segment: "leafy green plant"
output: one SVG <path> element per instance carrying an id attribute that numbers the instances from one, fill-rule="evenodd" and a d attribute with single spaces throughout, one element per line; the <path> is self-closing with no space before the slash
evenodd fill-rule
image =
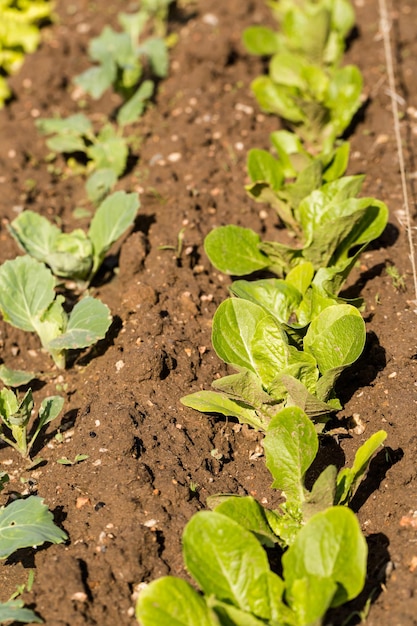
<path id="1" fill-rule="evenodd" d="M 9 230 L 24 251 L 39 261 L 48 265 L 56 276 L 74 280 L 84 286 L 89 284 L 101 265 L 109 249 L 133 223 L 139 207 L 138 194 L 119 191 L 108 196 L 100 205 L 94 215 L 87 233 L 79 228 L 69 233 L 63 233 L 58 227 L 42 216 L 30 210 L 23 211 L 9 226 Z"/>
<path id="2" fill-rule="evenodd" d="M 88 296 L 79 301 L 68 316 L 63 306 L 64 297 L 55 293 L 55 278 L 47 266 L 26 255 L 6 262 L 0 266 L 0 310 L 5 321 L 20 329 L 37 333 L 45 350 L 49 352 L 58 368 L 65 368 L 67 350 L 83 348 L 92 345 L 104 337 L 111 323 L 111 316 L 108 307 L 98 300 Z"/>
<path id="3" fill-rule="evenodd" d="M 340 62 L 345 50 L 345 41 L 355 23 L 355 16 L 351 3 L 347 0 L 303 0 L 295 2 L 291 0 L 271 0 L 268 4 L 280 26 L 280 30 L 276 31 L 265 26 L 253 26 L 245 30 L 243 36 L 244 43 L 249 52 L 259 55 L 268 56 L 281 52 L 288 51 L 321 66 L 335 66 Z"/>
<path id="4" fill-rule="evenodd" d="M 235 521 L 217 512 L 200 511 L 188 522 L 183 535 L 183 554 L 186 568 L 204 593 L 200 596 L 189 583 L 174 577 L 164 577 L 149 584 L 139 595 L 136 608 L 136 616 L 142 626 L 170 626 L 174 623 L 190 626 L 227 626 L 234 624 L 253 626 L 262 625 L 304 626 L 320 623 L 328 608 L 340 605 L 357 596 L 362 589 L 365 580 L 367 548 L 358 523 L 353 513 L 344 507 L 332 507 L 324 512 L 318 513 L 302 528 L 294 542 L 282 557 L 282 578 L 271 571 L 266 553 L 256 537 Z M 328 541 L 332 541 L 332 553 L 328 553 Z"/>
<path id="5" fill-rule="evenodd" d="M 296 405 L 317 421 L 326 422 L 330 414 L 342 408 L 335 394 L 334 386 L 342 371 L 353 363 L 362 353 L 365 342 L 365 327 L 362 317 L 354 306 L 346 304 L 332 304 L 326 307 L 312 320 L 307 330 L 301 329 L 297 337 L 296 329 L 290 334 L 279 320 L 265 308 L 249 300 L 238 298 L 225 300 L 218 308 L 213 319 L 212 342 L 217 355 L 239 372 L 216 380 L 212 384 L 216 391 L 200 391 L 183 397 L 181 401 L 184 405 L 203 412 L 218 413 L 233 417 L 260 430 L 266 430 L 271 418 L 281 409 L 288 405 Z"/>
<path id="6" fill-rule="evenodd" d="M 89 455 L 83 454 L 77 454 L 72 461 L 66 457 L 63 457 L 57 460 L 58 464 L 70 466 L 75 465 L 89 458 Z"/>
<path id="7" fill-rule="evenodd" d="M 14 392 L 8 389 L 2 389 L 0 392 L 0 419 L 2 423 L 0 426 L 0 439 L 11 446 L 16 450 L 25 458 L 29 457 L 33 446 L 42 428 L 55 419 L 61 411 L 65 400 L 59 396 L 53 396 L 45 398 L 42 402 L 39 410 L 36 427 L 33 430 L 33 434 L 29 435 L 28 431 L 28 427 L 34 405 L 32 391 L 28 390 L 20 402 Z M 13 439 L 6 435 L 4 431 L 4 425 L 10 432 Z"/>
<path id="8" fill-rule="evenodd" d="M 276 242 L 262 242 L 260 236 L 250 229 L 231 225 L 216 228 L 207 235 L 204 245 L 207 256 L 215 267 L 227 274 L 239 276 L 246 275 L 268 268 L 280 276 L 287 274 L 295 266 L 306 261 L 312 262 L 314 269 L 329 268 L 341 275 L 352 266 L 366 246 L 381 235 L 388 221 L 388 208 L 384 203 L 374 198 L 359 198 L 353 197 L 359 190 L 363 180 L 361 176 L 340 178 L 325 184 L 313 191 L 300 202 L 291 219 L 299 226 L 303 239 L 300 246 L 290 246 Z"/>
<path id="9" fill-rule="evenodd" d="M 90 200 L 97 203 L 109 192 L 125 170 L 129 153 L 128 142 L 122 135 L 120 130 L 116 128 L 110 123 L 105 124 L 96 134 L 92 122 L 82 113 L 72 115 L 66 118 L 41 118 L 36 121 L 36 125 L 39 131 L 46 135 L 52 135 L 46 142 L 49 149 L 54 153 L 77 154 L 82 155 L 87 163 L 86 169 L 89 174 L 86 185 L 87 193 Z"/>
<path id="10" fill-rule="evenodd" d="M 106 90 L 112 86 L 123 98 L 125 103 L 117 113 L 117 122 L 122 125 L 131 123 L 141 116 L 154 91 L 154 82 L 151 78 L 144 79 L 147 74 L 161 79 L 166 76 L 168 69 L 168 54 L 166 44 L 162 36 L 153 36 L 152 24 L 156 24 L 156 31 L 165 35 L 165 25 L 169 5 L 173 0 L 150 0 L 142 3 L 140 10 L 135 13 L 122 13 L 117 16 L 123 32 L 117 32 L 107 25 L 99 36 L 91 40 L 89 48 L 89 56 L 96 64 L 74 79 L 74 83 L 96 99 L 100 98 Z M 152 35 L 144 39 L 144 33 L 151 30 Z"/>
<path id="11" fill-rule="evenodd" d="M 271 142 L 278 156 L 276 159 L 269 151 L 253 149 L 248 152 L 247 167 L 251 183 L 245 187 L 248 193 L 255 201 L 268 204 L 273 207 L 284 224 L 299 236 L 302 234 L 298 209 L 301 202 L 315 190 L 321 188 L 325 183 L 329 183 L 342 177 L 348 165 L 349 151 L 349 144 L 345 142 L 328 153 L 321 153 L 316 156 L 311 155 L 304 147 L 300 139 L 292 133 L 284 130 L 272 132 L 271 137 Z M 359 187 L 361 177 L 357 177 Z"/>
<path id="12" fill-rule="evenodd" d="M 16 590 L 5 603 L 0 603 L 0 624 L 9 621 L 24 623 L 43 623 L 43 620 L 38 617 L 33 611 L 24 607 L 24 603 L 20 596 L 26 591 L 31 592 L 34 580 L 34 571 L 30 569 L 27 582 L 17 586 Z"/>
<path id="13" fill-rule="evenodd" d="M 344 506 L 350 501 L 364 476 L 372 457 L 387 435 L 384 431 L 377 432 L 357 450 L 352 468 L 343 469 L 338 473 L 334 466 L 327 466 L 318 477 L 309 492 L 304 485 L 305 474 L 315 458 L 318 448 L 318 437 L 310 420 L 300 409 L 291 406 L 277 414 L 270 423 L 264 441 L 267 464 L 274 479 L 272 487 L 281 490 L 287 501 L 274 511 L 262 507 L 253 497 L 212 496 L 208 503 L 215 511 L 197 513 L 186 526 L 183 536 L 183 552 L 186 568 L 202 590 L 201 596 L 185 581 L 172 577 L 165 577 L 153 582 L 140 592 L 135 614 L 142 626 L 167 626 L 174 623 L 191 625 L 228 626 L 232 624 L 283 626 L 304 626 L 320 623 L 329 607 L 339 606 L 358 595 L 363 588 L 366 572 L 366 543 L 354 514 Z M 281 557 L 282 578 L 272 572 L 262 546 L 272 548 L 278 544 L 284 552 Z"/>
<path id="14" fill-rule="evenodd" d="M 26 54 L 34 52 L 38 47 L 40 39 L 39 24 L 46 19 L 51 19 L 53 6 L 49 0 L 0 0 L 0 69 L 4 75 L 0 75 L 0 109 L 4 106 L 5 101 L 10 97 L 11 93 L 5 76 L 16 73 L 20 69 Z"/>

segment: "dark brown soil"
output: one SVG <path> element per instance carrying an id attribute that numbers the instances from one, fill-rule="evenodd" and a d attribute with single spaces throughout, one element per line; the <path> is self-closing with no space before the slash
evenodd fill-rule
<path id="1" fill-rule="evenodd" d="M 26 580 L 29 568 L 35 568 L 35 585 L 23 598 L 51 626 L 132 625 L 136 585 L 168 573 L 184 576 L 180 543 L 183 526 L 205 503 L 207 495 L 220 492 L 250 493 L 272 505 L 275 498 L 261 452 L 259 433 L 182 407 L 181 395 L 209 386 L 214 377 L 226 371 L 211 347 L 210 326 L 216 308 L 227 296 L 228 279 L 213 269 L 203 253 L 203 238 L 215 226 L 228 223 L 246 225 L 271 238 L 281 237 L 274 212 L 252 202 L 244 193 L 246 152 L 252 147 L 269 147 L 269 133 L 278 127 L 278 120 L 261 114 L 248 85 L 263 69 L 262 61 L 247 55 L 239 39 L 245 26 L 270 20 L 264 0 L 199 0 L 173 13 L 169 28 L 178 33 L 178 43 L 171 52 L 171 73 L 159 86 L 155 105 L 133 129 L 136 139 L 130 171 L 119 181 L 119 188 L 140 193 L 141 206 L 134 230 L 113 250 L 92 292 L 109 305 L 115 320 L 108 338 L 88 353 L 79 354 L 67 372 L 56 371 L 34 337 L 0 323 L 1 358 L 10 367 L 45 372 L 34 388 L 36 403 L 63 388 L 66 402 L 61 425 L 51 425 L 36 452 L 46 462 L 31 472 L 9 447 L 0 448 L 0 465 L 13 479 L 1 496 L 4 504 L 13 492 L 32 492 L 42 496 L 70 538 L 67 544 L 14 554 L 0 569 L 1 601 L 6 600 L 18 584 Z M 327 620 L 337 626 L 372 600 L 366 624 L 417 625 L 417 530 L 400 519 L 417 509 L 416 347 L 416 307 L 407 239 L 400 213 L 403 203 L 377 0 L 356 1 L 358 29 L 346 57 L 362 69 L 368 101 L 352 132 L 350 173 L 366 172 L 365 193 L 385 201 L 390 209 L 390 223 L 381 239 L 364 254 L 350 281 L 349 293 L 365 297 L 368 338 L 365 354 L 339 384 L 345 406 L 339 420 L 360 419 L 365 432 L 343 431 L 338 444 L 331 437 L 323 443 L 321 454 L 338 466 L 351 461 L 359 444 L 381 427 L 388 432 L 387 447 L 378 454 L 354 504 L 370 546 L 368 585 L 358 602 Z M 23 206 L 60 220 L 66 230 L 89 224 L 72 216 L 75 207 L 86 206 L 83 178 L 72 174 L 61 156 L 48 169 L 46 141 L 35 131 L 34 118 L 80 111 L 70 79 L 89 66 L 86 49 L 90 37 L 99 34 L 105 23 L 115 24 L 115 16 L 125 3 L 57 0 L 60 21 L 45 31 L 44 43 L 12 81 L 15 98 L 0 114 L 0 262 L 19 253 L 5 226 Z M 413 140 L 417 132 L 417 110 L 411 106 L 417 94 L 415 75 L 417 4 L 393 0 L 392 34 L 397 64 L 402 128 L 410 186 L 415 178 Z M 86 101 L 86 112 L 97 119 L 113 110 L 118 100 L 105 96 L 101 102 Z M 56 460 L 86 453 L 89 459 L 73 466 L 61 466 Z M 406 284 L 403 290 L 386 272 L 387 265 L 395 265 Z M 175 246 L 182 228 L 185 242 L 178 255 L 160 246 Z M 54 439 L 58 428 L 65 442 Z"/>

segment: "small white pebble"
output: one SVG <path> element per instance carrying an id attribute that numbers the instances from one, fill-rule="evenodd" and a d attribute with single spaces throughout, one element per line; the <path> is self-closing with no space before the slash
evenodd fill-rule
<path id="1" fill-rule="evenodd" d="M 203 23 L 214 27 L 218 25 L 219 21 L 217 16 L 211 13 L 206 13 L 202 18 Z"/>
<path id="2" fill-rule="evenodd" d="M 118 360 L 115 365 L 117 372 L 121 371 L 125 365 L 124 361 L 122 360 Z"/>
<path id="3" fill-rule="evenodd" d="M 151 519 L 143 523 L 144 526 L 148 528 L 151 528 L 155 526 L 158 522 L 159 521 L 155 519 Z"/>
<path id="4" fill-rule="evenodd" d="M 168 155 L 167 160 L 173 163 L 176 162 L 178 162 L 181 158 L 182 157 L 181 153 L 177 152 L 175 152 Z"/>

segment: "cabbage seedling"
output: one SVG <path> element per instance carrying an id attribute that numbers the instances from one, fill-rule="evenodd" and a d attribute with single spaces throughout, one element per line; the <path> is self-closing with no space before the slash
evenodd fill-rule
<path id="1" fill-rule="evenodd" d="M 79 301 L 68 316 L 63 307 L 64 297 L 55 293 L 55 279 L 47 266 L 26 255 L 6 262 L 0 266 L 0 310 L 5 321 L 20 329 L 37 333 L 45 350 L 49 352 L 58 368 L 65 368 L 67 350 L 88 347 L 104 337 L 111 323 L 111 316 L 108 307 L 100 301 L 88 296 Z"/>
<path id="2" fill-rule="evenodd" d="M 0 439 L 11 446 L 16 450 L 25 458 L 29 457 L 32 448 L 42 428 L 55 419 L 61 411 L 65 400 L 59 396 L 53 396 L 45 398 L 42 402 L 40 407 L 36 425 L 33 434 L 29 436 L 28 428 L 34 404 L 33 400 L 32 391 L 29 389 L 20 402 L 15 394 L 10 389 L 2 389 L 0 392 L 0 416 L 3 426 L 0 423 Z M 13 439 L 7 436 L 4 431 L 4 425 L 10 431 Z"/>
<path id="3" fill-rule="evenodd" d="M 107 197 L 98 208 L 95 213 L 87 233 L 78 228 L 70 233 L 64 233 L 56 226 L 52 224 L 44 217 L 30 210 L 24 211 L 9 225 L 9 230 L 24 251 L 39 261 L 48 265 L 56 276 L 74 280 L 85 285 L 91 281 L 102 263 L 109 248 L 133 224 L 139 205 L 138 194 L 119 191 Z"/>

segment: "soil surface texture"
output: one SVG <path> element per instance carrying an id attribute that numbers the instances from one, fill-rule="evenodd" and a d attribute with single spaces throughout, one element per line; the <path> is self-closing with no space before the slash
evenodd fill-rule
<path id="1" fill-rule="evenodd" d="M 116 188 L 140 193 L 141 206 L 133 229 L 111 250 L 90 291 L 109 306 L 115 319 L 106 338 L 91 350 L 75 354 L 67 370 L 58 371 L 35 337 L 0 321 L 1 360 L 9 367 L 43 373 L 32 387 L 36 404 L 59 391 L 65 398 L 63 417 L 49 425 L 35 452 L 44 461 L 31 470 L 10 447 L 0 446 L 0 469 L 8 471 L 11 481 L 0 496 L 3 505 L 16 493 L 40 494 L 69 538 L 68 543 L 17 552 L 0 566 L 1 601 L 5 601 L 34 568 L 35 584 L 23 598 L 50 626 L 133 626 L 137 585 L 167 574 L 187 577 L 181 555 L 181 532 L 192 515 L 205 507 L 207 496 L 218 493 L 251 494 L 272 507 L 277 501 L 263 457 L 262 435 L 231 420 L 201 414 L 180 405 L 182 395 L 209 387 L 213 379 L 228 372 L 211 346 L 211 323 L 216 308 L 228 295 L 229 278 L 214 270 L 204 253 L 203 239 L 213 227 L 231 223 L 253 228 L 265 238 L 278 240 L 285 236 L 273 210 L 252 201 L 245 192 L 247 151 L 253 147 L 269 149 L 269 133 L 281 127 L 278 118 L 262 114 L 249 86 L 253 79 L 266 70 L 264 61 L 246 53 L 240 38 L 247 25 L 273 23 L 264 0 L 197 0 L 172 11 L 168 27 L 179 39 L 170 52 L 170 75 L 159 84 L 154 102 L 140 121 L 128 129 L 135 137 L 128 169 Z M 339 434 L 323 438 L 319 457 L 340 467 L 352 461 L 357 447 L 376 430 L 385 429 L 388 435 L 353 503 L 369 545 L 369 569 L 366 589 L 355 602 L 326 618 L 326 625 L 358 624 L 364 616 L 368 625 L 410 626 L 417 623 L 417 485 L 417 314 L 398 158 L 377 0 L 356 0 L 357 29 L 351 39 L 345 60 L 358 65 L 364 74 L 365 104 L 349 133 L 351 152 L 349 174 L 366 173 L 363 193 L 388 203 L 391 218 L 383 236 L 366 251 L 350 278 L 346 294 L 364 297 L 367 344 L 362 358 L 340 379 L 339 390 L 344 406 L 332 424 Z M 77 218 L 76 208 L 93 209 L 86 200 L 83 176 L 73 173 L 61 155 L 51 163 L 45 141 L 34 126 L 36 118 L 85 112 L 98 122 L 112 114 L 120 100 L 107 94 L 100 100 L 80 99 L 71 79 L 89 66 L 87 44 L 107 24 L 117 27 L 116 14 L 129 3 L 111 1 L 57 0 L 58 21 L 43 30 L 43 43 L 11 81 L 15 99 L 0 112 L 0 263 L 21 253 L 6 227 L 22 208 L 32 209 L 60 224 L 67 231 L 88 226 L 89 217 Z M 414 139 L 417 133 L 417 86 L 415 78 L 417 3 L 393 0 L 390 15 L 402 133 L 413 220 L 416 225 Z M 86 460 L 67 467 L 56 462 L 63 457 L 73 460 L 77 454 L 89 455 Z M 399 272 L 393 279 L 391 265 Z"/>

